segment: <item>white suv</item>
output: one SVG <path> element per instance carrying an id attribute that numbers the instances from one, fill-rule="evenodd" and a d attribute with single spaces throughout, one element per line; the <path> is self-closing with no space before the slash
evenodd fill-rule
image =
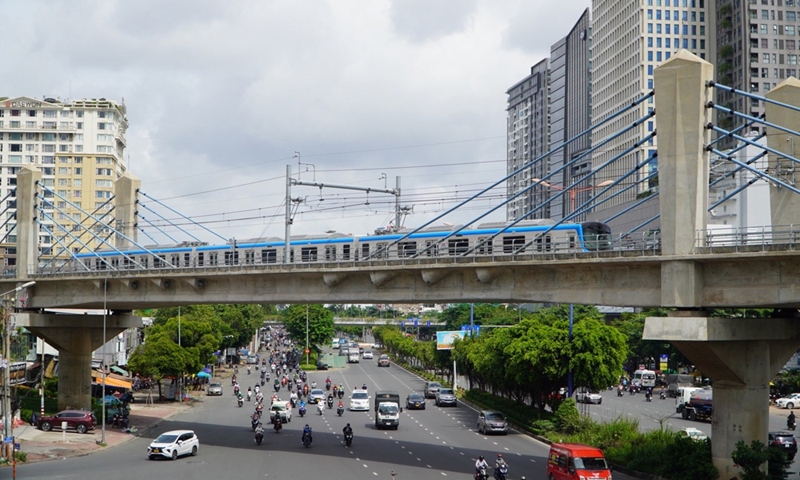
<path id="1" fill-rule="evenodd" d="M 372 351 L 367 351 L 364 351 L 362 357 L 364 359 L 373 359 L 373 355 Z"/>
<path id="2" fill-rule="evenodd" d="M 369 400 L 370 398 L 368 392 L 364 390 L 355 390 L 350 398 L 350 405 L 349 407 L 350 411 L 369 411 Z"/>

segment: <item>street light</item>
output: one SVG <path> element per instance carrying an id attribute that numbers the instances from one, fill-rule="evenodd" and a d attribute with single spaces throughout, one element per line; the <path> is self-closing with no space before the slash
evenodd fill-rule
<path id="1" fill-rule="evenodd" d="M 570 209 L 569 213 L 573 213 L 575 209 L 575 202 L 576 194 L 579 193 L 587 192 L 599 187 L 605 187 L 613 183 L 611 180 L 604 181 L 596 185 L 592 185 L 584 187 L 566 187 L 558 185 L 553 185 L 537 178 L 531 178 L 531 182 L 538 182 L 546 187 L 559 191 L 568 190 L 570 195 Z"/>
<path id="2" fill-rule="evenodd" d="M 35 284 L 35 281 L 30 281 L 20 286 L 1 294 L 3 305 L 3 357 L 5 364 L 3 375 L 3 440 L 6 446 L 5 453 L 7 459 L 11 458 L 15 475 L 15 457 L 13 453 L 14 444 L 13 433 L 10 396 L 10 341 L 9 308 L 10 294 L 14 294 Z M 10 437 L 10 442 L 11 454 L 9 454 L 9 444 L 5 440 Z"/>
<path id="3" fill-rule="evenodd" d="M 306 364 L 308 365 L 310 360 L 309 359 L 309 351 L 310 353 L 309 346 L 309 306 L 307 303 L 306 316 L 306 353 L 307 359 Z"/>

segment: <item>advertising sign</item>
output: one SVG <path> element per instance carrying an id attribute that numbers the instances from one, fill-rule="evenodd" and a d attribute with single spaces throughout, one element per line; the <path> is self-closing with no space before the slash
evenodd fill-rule
<path id="1" fill-rule="evenodd" d="M 661 354 L 660 357 L 660 364 L 659 369 L 663 371 L 668 369 L 668 362 L 669 356 L 666 354 Z"/>
<path id="2" fill-rule="evenodd" d="M 456 339 L 463 339 L 468 332 L 460 331 L 437 331 L 437 350 L 449 350 L 454 348 L 454 343 Z"/>

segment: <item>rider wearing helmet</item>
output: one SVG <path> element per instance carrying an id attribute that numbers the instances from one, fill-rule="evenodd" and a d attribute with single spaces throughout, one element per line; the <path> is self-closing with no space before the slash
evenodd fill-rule
<path id="1" fill-rule="evenodd" d="M 480 473 L 481 468 L 487 468 L 488 470 L 488 465 L 484 458 L 485 457 L 481 455 L 475 464 L 476 472 L 476 474 Z"/>
<path id="2" fill-rule="evenodd" d="M 308 435 L 309 439 L 309 443 L 313 442 L 312 434 L 312 430 L 311 428 L 307 423 L 304 427 L 301 439 L 301 444 L 306 435 Z"/>
<path id="3" fill-rule="evenodd" d="M 498 453 L 495 464 L 495 468 L 499 468 L 501 464 L 505 464 L 506 466 L 508 465 L 505 461 L 501 453 Z"/>

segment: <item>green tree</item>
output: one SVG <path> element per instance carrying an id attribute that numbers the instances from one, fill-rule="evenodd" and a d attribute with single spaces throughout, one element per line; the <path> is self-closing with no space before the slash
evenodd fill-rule
<path id="1" fill-rule="evenodd" d="M 333 336 L 334 332 L 334 327 L 333 312 L 319 305 L 293 305 L 282 311 L 283 320 L 287 330 L 293 338 L 301 344 L 305 341 L 307 331 L 306 327 L 308 324 L 308 336 L 310 344 L 315 346 L 328 344 Z"/>
<path id="2" fill-rule="evenodd" d="M 128 362 L 129 368 L 134 372 L 153 378 L 159 386 L 159 399 L 162 393 L 160 380 L 167 376 L 178 377 L 184 372 L 193 370 L 197 366 L 195 358 L 183 348 L 175 343 L 165 331 L 148 336 L 145 343 L 137 347 Z"/>

